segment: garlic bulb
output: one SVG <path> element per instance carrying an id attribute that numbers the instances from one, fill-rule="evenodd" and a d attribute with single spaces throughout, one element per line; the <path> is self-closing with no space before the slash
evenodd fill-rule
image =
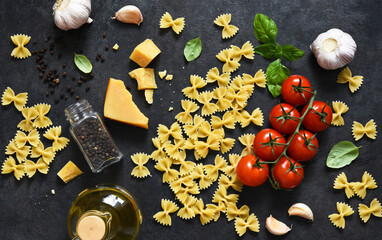
<path id="1" fill-rule="evenodd" d="M 318 64 L 323 68 L 329 70 L 340 68 L 344 66 L 352 61 L 357 47 L 356 43 L 350 35 L 344 32 L 339 29 L 334 28 L 327 31 L 328 32 L 321 33 L 311 45 L 310 47 L 312 51 L 317 59 Z"/>
<path id="2" fill-rule="evenodd" d="M 111 18 L 113 19 L 117 19 L 119 21 L 126 23 L 131 23 L 136 24 L 139 26 L 141 22 L 142 24 L 143 18 L 142 14 L 139 8 L 133 5 L 128 5 L 123 7 L 115 13 L 115 17 Z"/>
<path id="3" fill-rule="evenodd" d="M 55 5 L 54 3 L 53 9 L 54 21 L 57 27 L 64 30 L 76 29 L 80 27 L 85 23 L 91 23 L 93 20 L 89 17 L 91 12 L 91 0 L 56 0 Z"/>

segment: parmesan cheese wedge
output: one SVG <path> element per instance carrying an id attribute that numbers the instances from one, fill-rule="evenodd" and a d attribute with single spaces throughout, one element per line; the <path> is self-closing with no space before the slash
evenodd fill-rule
<path id="1" fill-rule="evenodd" d="M 148 129 L 148 119 L 139 109 L 133 101 L 132 96 L 129 91 L 125 87 L 123 81 L 110 78 L 106 94 L 104 105 L 104 116 L 110 119 L 128 124 L 143 128 Z"/>

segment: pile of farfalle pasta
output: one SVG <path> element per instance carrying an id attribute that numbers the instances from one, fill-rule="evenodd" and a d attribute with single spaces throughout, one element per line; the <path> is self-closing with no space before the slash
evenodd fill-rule
<path id="1" fill-rule="evenodd" d="M 342 173 L 338 175 L 334 182 L 333 189 L 344 189 L 347 198 L 350 198 L 356 195 L 362 199 L 364 199 L 366 195 L 367 189 L 373 189 L 377 188 L 377 184 L 373 178 L 368 172 L 364 172 L 361 182 L 348 182 L 347 177 L 343 171 Z M 359 203 L 358 212 L 361 219 L 365 224 L 368 221 L 371 215 L 378 217 L 382 217 L 382 210 L 380 202 L 375 198 L 371 202 L 369 206 Z M 329 215 L 329 218 L 336 227 L 344 229 L 345 227 L 345 217 L 351 215 L 355 212 L 352 207 L 345 203 L 337 202 L 337 206 L 338 214 L 337 213 Z"/>
<path id="2" fill-rule="evenodd" d="M 258 232 L 260 227 L 259 221 L 246 205 L 237 206 L 239 195 L 230 192 L 232 191 L 241 192 L 243 186 L 236 176 L 236 165 L 242 155 L 230 154 L 225 158 L 222 154 L 228 154 L 234 146 L 236 139 L 226 136 L 226 129 L 234 129 L 238 125 L 244 128 L 251 124 L 263 126 L 263 114 L 259 107 L 248 109 L 247 103 L 254 91 L 255 86 L 265 88 L 265 73 L 260 69 L 253 75 L 245 73 L 234 77 L 230 75 L 238 69 L 242 58 L 254 59 L 253 45 L 248 41 L 241 46 L 232 45 L 226 49 L 220 51 L 216 56 L 223 64 L 221 71 L 216 67 L 211 68 L 207 73 L 205 78 L 197 75 L 190 75 L 190 85 L 181 90 L 185 97 L 181 102 L 182 111 L 176 114 L 174 121 L 169 127 L 159 123 L 156 136 L 152 141 L 156 149 L 151 154 L 137 153 L 131 156 L 132 161 L 137 165 L 131 173 L 134 177 L 141 178 L 151 176 L 150 171 L 145 165 L 150 159 L 155 162 L 155 169 L 163 173 L 162 179 L 163 183 L 167 183 L 174 194 L 176 200 L 162 199 L 161 206 L 163 210 L 153 215 L 156 221 L 167 226 L 171 225 L 171 214 L 177 212 L 177 216 L 183 219 L 191 219 L 199 215 L 200 221 L 202 225 L 218 220 L 223 212 L 229 221 L 234 221 L 236 232 L 241 236 L 248 230 Z M 228 24 L 231 16 L 226 14 L 218 17 L 214 22 L 218 25 L 224 27 L 222 37 L 227 38 L 237 32 L 238 28 Z M 177 34 L 183 29 L 184 19 L 173 20 L 167 12 L 160 21 L 160 28 L 171 27 Z M 237 139 L 244 145 L 242 156 L 246 155 L 251 152 L 254 134 L 244 134 Z M 197 195 L 214 185 L 212 184 L 217 181 L 217 189 L 211 198 L 211 202 L 205 202 Z M 203 160 L 214 153 L 214 163 L 206 164 Z"/>
<path id="3" fill-rule="evenodd" d="M 37 104 L 32 107 L 27 107 L 28 93 L 20 93 L 16 95 L 12 89 L 9 87 L 3 92 L 1 100 L 3 105 L 9 105 L 13 103 L 15 107 L 22 115 L 24 119 L 17 125 L 18 130 L 13 138 L 6 147 L 5 154 L 9 157 L 3 162 L 2 169 L 2 174 L 6 174 L 13 173 L 17 180 L 19 180 L 26 175 L 30 178 L 35 175 L 36 171 L 44 174 L 48 174 L 49 166 L 54 159 L 57 152 L 63 149 L 67 146 L 69 139 L 61 136 L 61 126 L 52 127 L 53 123 L 46 115 L 50 112 L 51 106 L 48 104 L 43 103 Z M 45 147 L 40 136 L 39 131 L 44 131 L 43 136 L 48 140 L 52 142 L 52 146 Z"/>

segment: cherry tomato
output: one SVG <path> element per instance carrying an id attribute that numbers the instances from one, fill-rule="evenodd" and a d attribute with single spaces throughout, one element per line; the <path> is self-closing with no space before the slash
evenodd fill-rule
<path id="1" fill-rule="evenodd" d="M 295 161 L 291 158 L 289 156 L 289 160 L 284 156 L 280 158 L 280 160 L 276 164 L 273 169 L 273 173 L 274 179 L 278 184 L 279 187 L 282 188 L 286 189 L 290 189 L 294 188 L 299 185 L 302 180 L 304 175 L 304 171 L 300 163 Z"/>
<path id="2" fill-rule="evenodd" d="M 255 156 L 251 154 L 250 155 L 244 156 L 239 162 L 236 167 L 236 170 L 238 178 L 243 184 L 252 187 L 260 186 L 261 185 L 267 180 L 269 173 L 269 168 L 267 164 L 260 159 Z"/>
<path id="3" fill-rule="evenodd" d="M 287 150 L 289 156 L 291 156 L 294 160 L 299 161 L 308 161 L 312 159 L 316 154 L 318 150 L 319 146 L 318 141 L 315 135 L 312 133 L 306 130 L 299 130 L 299 131 L 294 137 L 289 146 Z M 288 143 L 290 139 L 292 136 L 291 135 L 288 139 Z"/>
<path id="4" fill-rule="evenodd" d="M 297 109 L 295 109 L 292 105 L 285 103 L 281 103 L 277 105 L 271 110 L 271 111 L 269 116 L 270 122 L 273 128 L 281 133 L 285 134 L 289 134 L 293 133 L 296 129 L 299 122 L 301 116 Z"/>
<path id="5" fill-rule="evenodd" d="M 314 101 L 312 104 L 312 109 L 309 110 L 302 123 L 305 129 L 306 129 L 312 132 L 320 132 L 326 129 L 330 126 L 332 119 L 332 111 L 331 107 L 327 104 L 321 101 Z M 306 105 L 302 110 L 302 115 L 304 114 L 307 109 L 308 105 Z"/>
<path id="6" fill-rule="evenodd" d="M 260 158 L 266 161 L 273 161 L 277 159 L 282 153 L 284 150 L 286 146 L 285 145 L 286 141 L 282 134 L 277 131 L 273 129 L 264 129 L 259 132 L 255 137 L 253 145 L 253 148 L 256 155 Z"/>
<path id="7" fill-rule="evenodd" d="M 294 106 L 298 106 L 297 105 L 301 106 L 307 103 L 310 99 L 312 95 L 313 89 L 312 91 L 311 85 L 308 79 L 303 76 L 299 75 L 293 75 L 285 79 L 282 85 L 281 90 L 281 94 L 284 100 L 288 103 Z"/>

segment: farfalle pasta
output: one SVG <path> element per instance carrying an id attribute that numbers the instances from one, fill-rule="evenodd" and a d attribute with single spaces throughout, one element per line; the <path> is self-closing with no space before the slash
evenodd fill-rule
<path id="1" fill-rule="evenodd" d="M 131 156 L 132 161 L 137 165 L 137 166 L 132 170 L 131 175 L 138 178 L 142 178 L 146 177 L 150 175 L 150 171 L 149 170 L 144 164 L 146 164 L 150 158 L 150 156 L 146 154 L 142 153 L 137 153 Z"/>
<path id="2" fill-rule="evenodd" d="M 17 127 L 26 132 L 29 132 L 33 130 L 34 128 L 32 120 L 36 118 L 38 116 L 38 112 L 36 111 L 34 107 L 29 108 L 29 107 L 25 108 L 24 108 L 21 110 L 22 114 L 25 119 L 20 122 L 17 126 Z"/>
<path id="3" fill-rule="evenodd" d="M 220 185 L 215 193 L 214 193 L 212 202 L 217 203 L 223 202 L 226 207 L 228 206 L 228 203 L 232 203 L 236 204 L 239 198 L 239 195 L 237 194 L 227 194 L 227 190 L 223 187 L 221 186 Z"/>
<path id="4" fill-rule="evenodd" d="M 200 156 L 204 159 L 207 155 L 209 151 L 209 149 L 216 151 L 219 151 L 220 148 L 219 141 L 218 137 L 216 135 L 212 134 L 207 138 L 206 142 L 202 141 L 196 141 L 195 146 L 195 150 L 198 154 Z"/>
<path id="5" fill-rule="evenodd" d="M 207 175 L 211 180 L 216 181 L 219 175 L 219 170 L 224 171 L 227 166 L 227 162 L 226 161 L 222 156 L 218 155 L 215 157 L 214 164 L 215 165 L 205 165 L 204 168 Z"/>
<path id="6" fill-rule="evenodd" d="M 193 206 L 197 201 L 197 198 L 196 198 L 192 196 L 188 196 L 188 197 L 183 204 L 183 207 L 178 210 L 177 216 L 181 218 L 182 219 L 190 219 L 195 217 L 195 212 Z"/>
<path id="7" fill-rule="evenodd" d="M 214 206 L 213 208 L 211 205 L 212 204 L 207 204 L 205 209 L 204 207 L 204 203 L 202 199 L 198 199 L 192 207 L 195 213 L 195 214 L 200 215 L 200 221 L 202 225 L 204 225 L 208 223 L 213 219 L 215 212 Z"/>
<path id="8" fill-rule="evenodd" d="M 239 192 L 243 191 L 242 190 L 243 185 L 238 178 L 236 174 L 232 175 L 231 178 L 226 175 L 222 174 L 221 173 L 219 180 L 219 186 L 222 186 L 227 189 L 230 187 L 231 187 L 235 190 Z"/>
<path id="9" fill-rule="evenodd" d="M 31 54 L 29 50 L 25 47 L 29 42 L 31 38 L 31 37 L 24 34 L 18 34 L 11 36 L 11 38 L 12 41 L 17 47 L 12 50 L 11 55 L 12 56 L 19 59 L 23 59 L 28 57 L 32 55 Z"/>
<path id="10" fill-rule="evenodd" d="M 235 143 L 235 139 L 233 138 L 224 138 L 224 137 L 219 140 L 220 146 L 220 150 L 222 154 L 228 153 L 233 148 Z M 223 131 L 224 131 L 224 129 L 220 129 Z M 217 131 L 219 130 L 214 130 Z"/>
<path id="11" fill-rule="evenodd" d="M 352 133 L 355 140 L 357 141 L 359 140 L 365 135 L 371 139 L 376 139 L 377 132 L 376 129 L 377 126 L 376 125 L 374 119 L 371 119 L 371 120 L 367 122 L 365 126 L 364 126 L 360 123 L 356 121 L 353 121 L 352 129 Z"/>
<path id="12" fill-rule="evenodd" d="M 164 158 L 168 157 L 164 149 L 164 146 L 169 142 L 162 142 L 158 137 L 152 139 L 152 142 L 156 149 L 156 150 L 152 152 L 151 157 L 153 160 L 158 161 Z"/>
<path id="13" fill-rule="evenodd" d="M 165 125 L 159 124 L 157 129 L 158 137 L 161 141 L 162 142 L 166 142 L 169 138 L 171 136 L 175 139 L 182 139 L 182 130 L 180 126 L 177 122 L 175 122 L 169 127 L 171 128 L 167 128 Z"/>
<path id="14" fill-rule="evenodd" d="M 209 70 L 206 77 L 206 82 L 208 83 L 212 83 L 216 81 L 217 81 L 219 87 L 227 87 L 230 81 L 230 73 L 223 73 L 220 75 L 217 67 L 214 67 Z"/>
<path id="15" fill-rule="evenodd" d="M 245 58 L 253 60 L 254 58 L 254 49 L 252 45 L 249 41 L 248 41 L 244 43 L 241 48 L 237 46 L 233 45 L 230 46 L 233 51 L 234 51 L 233 58 L 234 60 L 238 61 L 242 60 L 241 59 L 243 55 Z"/>
<path id="16" fill-rule="evenodd" d="M 243 73 L 243 80 L 245 85 L 251 84 L 255 84 L 259 87 L 264 88 L 266 87 L 266 78 L 265 74 L 262 69 L 258 70 L 254 76 L 253 78 L 251 75 Z"/>
<path id="17" fill-rule="evenodd" d="M 358 211 L 361 219 L 365 224 L 369 219 L 372 214 L 373 215 L 377 217 L 382 217 L 382 210 L 380 202 L 375 198 L 374 198 L 370 204 L 370 207 L 367 207 L 369 206 L 363 204 L 359 204 Z"/>
<path id="18" fill-rule="evenodd" d="M 161 17 L 160 22 L 160 28 L 169 28 L 171 27 L 173 31 L 177 34 L 178 34 L 183 30 L 185 25 L 185 21 L 183 17 L 177 18 L 174 21 L 171 15 L 167 12 Z"/>
<path id="19" fill-rule="evenodd" d="M 229 163 L 225 169 L 225 174 L 226 172 L 227 176 L 232 177 L 236 175 L 236 166 L 239 161 L 240 161 L 241 158 L 242 157 L 237 154 L 229 154 L 228 159 L 229 159 Z"/>
<path id="20" fill-rule="evenodd" d="M 48 147 L 45 149 L 43 144 L 40 140 L 38 144 L 38 145 L 34 147 L 32 147 L 31 156 L 29 157 L 36 158 L 37 158 L 41 156 L 41 159 L 48 165 L 52 162 L 55 156 L 55 152 L 53 151 L 53 147 Z"/>
<path id="21" fill-rule="evenodd" d="M 260 108 L 256 108 L 251 114 L 244 110 L 241 113 L 241 127 L 243 128 L 247 126 L 252 122 L 254 124 L 258 126 L 263 126 L 263 123 L 264 119 L 262 111 L 261 112 Z"/>
<path id="22" fill-rule="evenodd" d="M 8 174 L 13 172 L 16 179 L 19 180 L 24 176 L 25 172 L 23 163 L 17 164 L 16 163 L 15 159 L 11 156 L 10 156 L 3 162 L 2 169 L 2 174 Z"/>
<path id="23" fill-rule="evenodd" d="M 329 218 L 333 225 L 339 228 L 345 229 L 345 217 L 348 216 L 352 215 L 354 212 L 354 210 L 347 204 L 339 202 L 337 202 L 337 206 L 338 214 L 336 213 L 329 215 Z"/>
<path id="24" fill-rule="evenodd" d="M 213 97 L 217 100 L 216 104 L 218 107 L 218 111 L 224 111 L 230 108 L 231 106 L 231 101 L 225 98 L 225 96 L 227 93 L 228 89 L 225 87 L 218 87 L 220 88 L 215 88 L 213 91 Z"/>
<path id="25" fill-rule="evenodd" d="M 348 198 L 349 198 L 353 197 L 355 193 L 352 186 L 352 185 L 353 184 L 348 182 L 346 174 L 343 172 L 336 177 L 333 188 L 336 189 L 345 189 L 345 193 L 347 197 Z"/>
<path id="26" fill-rule="evenodd" d="M 231 14 L 223 14 L 219 16 L 214 20 L 214 23 L 219 26 L 223 27 L 222 34 L 222 38 L 225 39 L 233 37 L 237 32 L 238 32 L 239 28 L 233 25 L 230 25 L 231 19 Z"/>
<path id="27" fill-rule="evenodd" d="M 227 92 L 225 96 L 230 102 L 231 100 L 232 105 L 237 104 L 241 107 L 243 108 L 245 107 L 247 103 L 248 95 L 245 89 L 241 89 L 237 91 L 236 91 L 231 87 L 229 87 Z"/>
<path id="28" fill-rule="evenodd" d="M 232 221 L 233 220 L 237 217 L 244 219 L 247 219 L 249 216 L 249 208 L 247 205 L 243 205 L 240 209 L 233 203 L 229 202 L 227 207 L 226 214 L 228 221 Z"/>
<path id="29" fill-rule="evenodd" d="M 24 146 L 20 148 L 18 147 L 17 146 L 14 139 L 10 141 L 6 148 L 5 154 L 7 155 L 11 155 L 15 153 L 16 153 L 16 157 L 19 163 L 22 163 L 26 158 L 29 155 L 31 147 L 29 146 Z"/>
<path id="30" fill-rule="evenodd" d="M 184 151 L 180 151 L 178 159 L 174 160 L 173 159 L 173 164 L 181 165 L 180 166 L 179 170 L 180 176 L 184 176 L 187 175 L 195 168 L 196 164 L 195 162 L 191 161 L 186 161 L 186 152 Z"/>
<path id="31" fill-rule="evenodd" d="M 217 59 L 224 63 L 222 70 L 223 73 L 230 73 L 235 71 L 240 67 L 240 63 L 237 61 L 233 60 L 234 53 L 233 49 L 223 49 L 225 50 L 221 50 L 216 56 Z"/>
<path id="32" fill-rule="evenodd" d="M 15 138 L 16 147 L 21 148 L 27 143 L 28 143 L 33 146 L 37 146 L 39 142 L 40 136 L 37 130 L 35 129 L 34 128 L 27 136 L 24 132 L 21 131 L 17 131 Z"/>
<path id="33" fill-rule="evenodd" d="M 238 235 L 240 236 L 244 235 L 247 230 L 248 229 L 254 232 L 259 232 L 260 226 L 259 222 L 256 216 L 252 213 L 247 219 L 244 219 L 239 217 L 235 219 L 235 229 Z"/>
<path id="34" fill-rule="evenodd" d="M 332 103 L 333 111 L 333 115 L 331 124 L 337 126 L 343 126 L 344 124 L 344 120 L 342 116 L 342 114 L 346 113 L 349 109 L 349 107 L 344 103 L 340 101 L 333 101 Z"/>
<path id="35" fill-rule="evenodd" d="M 349 68 L 350 67 L 345 67 L 340 73 L 337 78 L 337 83 L 342 83 L 340 84 L 349 83 L 349 88 L 352 93 L 353 93 L 359 89 L 363 82 L 363 76 L 352 76 L 352 74 Z"/>
<path id="36" fill-rule="evenodd" d="M 156 169 L 160 171 L 164 172 L 163 175 L 162 179 L 163 183 L 167 182 L 167 183 L 172 181 L 176 179 L 179 175 L 179 173 L 177 170 L 173 169 L 171 169 L 172 161 L 171 162 L 170 158 L 165 158 L 160 160 L 159 160 L 155 166 Z"/>
<path id="37" fill-rule="evenodd" d="M 233 116 L 230 112 L 226 112 L 220 120 L 220 118 L 216 116 L 212 116 L 211 119 L 211 125 L 213 129 L 219 129 L 223 127 L 223 126 L 230 129 L 234 129 L 235 128 L 235 124 Z"/>
<path id="38" fill-rule="evenodd" d="M 155 214 L 153 217 L 157 222 L 165 226 L 171 226 L 171 222 L 172 223 L 170 214 L 176 212 L 179 208 L 175 203 L 170 200 L 164 199 L 162 199 L 161 202 L 161 206 L 163 210 Z"/>
<path id="39" fill-rule="evenodd" d="M 40 173 L 45 174 L 47 174 L 49 170 L 49 167 L 41 157 L 37 162 L 38 163 L 34 163 L 34 162 L 30 160 L 26 160 L 24 164 L 24 169 L 25 173 L 29 178 L 33 177 L 37 169 Z"/>
<path id="40" fill-rule="evenodd" d="M 205 121 L 206 120 L 202 117 L 198 115 L 195 115 L 193 120 L 193 124 L 183 126 L 183 128 L 185 132 L 188 136 L 189 138 L 193 139 L 197 139 L 198 137 L 198 130 L 202 125 Z"/>
<path id="41" fill-rule="evenodd" d="M 247 155 L 252 154 L 253 140 L 254 142 L 255 135 L 253 134 L 242 134 L 238 139 L 242 145 L 246 146 L 245 147 L 242 152 L 241 155 L 242 157 Z"/>
<path id="42" fill-rule="evenodd" d="M 192 185 L 190 186 L 181 187 L 180 190 L 176 193 L 176 197 L 183 205 L 191 195 L 192 194 L 196 195 L 200 193 L 199 187 L 198 186 L 196 182 L 192 181 Z"/>
<path id="43" fill-rule="evenodd" d="M 174 144 L 169 143 L 164 146 L 164 148 L 169 157 L 170 157 L 173 159 L 179 159 L 182 151 L 184 149 L 185 139 L 183 138 L 179 139 L 175 139 L 174 141 Z"/>
<path id="44" fill-rule="evenodd" d="M 208 91 L 206 91 L 201 93 L 200 92 L 198 99 L 199 103 L 203 104 L 202 110 L 201 113 L 202 116 L 208 116 L 215 113 L 215 112 L 219 110 L 219 108 L 215 103 L 211 102 L 211 101 L 213 97 L 213 93 Z"/>
<path id="45" fill-rule="evenodd" d="M 193 120 L 191 113 L 192 113 L 196 112 L 199 108 L 199 107 L 195 102 L 188 100 L 181 100 L 181 104 L 182 108 L 184 111 L 177 114 L 175 117 L 180 123 L 187 124 L 192 124 Z"/>
<path id="46" fill-rule="evenodd" d="M 28 99 L 28 94 L 26 93 L 20 93 L 16 95 L 15 94 L 13 90 L 9 87 L 8 86 L 4 92 L 3 91 L 2 98 L 2 105 L 8 105 L 12 103 L 13 102 L 17 110 L 21 111 L 26 104 Z"/>
<path id="47" fill-rule="evenodd" d="M 182 90 L 183 94 L 190 99 L 194 100 L 198 99 L 199 93 L 197 89 L 203 88 L 207 83 L 204 79 L 199 76 L 195 75 L 191 75 L 190 78 L 191 87 L 187 87 Z"/>
<path id="48" fill-rule="evenodd" d="M 170 188 L 176 195 L 183 187 L 184 186 L 189 187 L 193 187 L 195 184 L 194 180 L 193 182 L 193 177 L 189 175 L 186 176 L 182 176 L 177 178 L 169 183 Z"/>
<path id="49" fill-rule="evenodd" d="M 191 173 L 191 177 L 194 179 L 199 179 L 199 188 L 202 190 L 209 188 L 212 184 L 213 182 L 205 173 L 204 169 L 204 165 L 202 164 L 198 164 L 193 170 Z"/>
<path id="50" fill-rule="evenodd" d="M 362 182 L 354 182 L 352 183 L 352 187 L 356 195 L 362 199 L 364 199 L 366 195 L 366 190 L 369 189 L 373 189 L 377 188 L 377 185 L 374 179 L 369 173 L 365 171 L 362 177 Z"/>
<path id="51" fill-rule="evenodd" d="M 52 121 L 47 117 L 46 118 L 46 114 L 48 114 L 51 108 L 51 105 L 42 103 L 43 104 L 38 104 L 34 106 L 34 109 L 38 112 L 38 116 L 35 119 L 33 123 L 33 126 L 37 128 L 44 128 L 48 127 L 52 125 Z"/>
<path id="52" fill-rule="evenodd" d="M 57 126 L 59 127 L 52 127 L 45 132 L 43 136 L 48 139 L 53 141 L 52 147 L 55 152 L 59 151 L 65 148 L 69 142 L 70 141 L 69 139 L 65 137 L 61 137 L 61 126 Z"/>

